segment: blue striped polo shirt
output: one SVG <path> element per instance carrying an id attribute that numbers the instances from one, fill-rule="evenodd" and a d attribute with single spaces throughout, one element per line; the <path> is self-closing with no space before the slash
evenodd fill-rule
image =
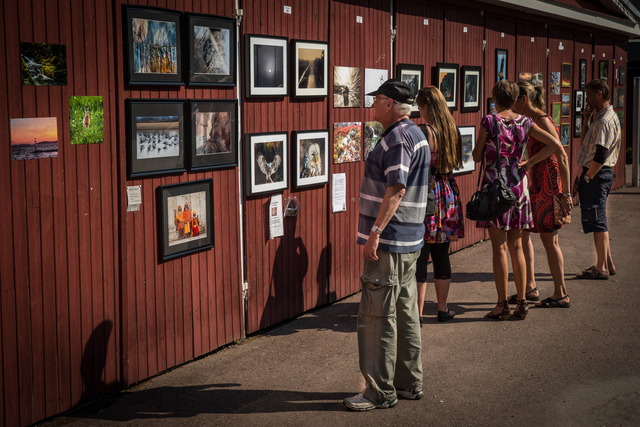
<path id="1" fill-rule="evenodd" d="M 394 253 L 409 253 L 417 251 L 423 247 L 424 225 L 429 178 L 430 150 L 423 132 L 409 119 L 405 118 L 395 123 L 384 131 L 375 147 L 366 160 L 364 177 L 360 188 L 360 205 L 357 243 L 362 245 L 366 243 L 380 209 L 387 187 L 402 183 L 406 192 L 398 208 L 380 237 L 378 249 Z"/>

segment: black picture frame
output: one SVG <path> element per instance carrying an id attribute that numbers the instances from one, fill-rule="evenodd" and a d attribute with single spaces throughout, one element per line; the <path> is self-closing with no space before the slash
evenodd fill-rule
<path id="1" fill-rule="evenodd" d="M 190 125 L 189 170 L 201 170 L 231 167 L 237 166 L 237 150 L 238 142 L 237 131 L 238 101 L 233 99 L 223 100 L 205 99 L 201 100 L 191 100 L 189 104 L 190 108 Z"/>
<path id="2" fill-rule="evenodd" d="M 159 262 L 163 262 L 197 252 L 209 249 L 214 246 L 213 187 L 212 178 L 196 181 L 160 186 L 156 188 L 156 212 L 158 232 L 158 256 Z M 186 205 L 190 206 L 188 218 L 183 215 L 187 210 L 181 208 Z"/>
<path id="3" fill-rule="evenodd" d="M 583 110 L 585 103 L 585 92 L 581 90 L 575 90 L 574 93 L 574 111 L 576 112 L 580 112 Z"/>
<path id="4" fill-rule="evenodd" d="M 322 130 L 294 131 L 292 134 L 292 142 L 294 146 L 293 150 L 295 162 L 291 163 L 296 165 L 294 171 L 295 179 L 293 180 L 296 188 L 323 185 L 328 183 L 329 173 L 329 151 L 333 150 L 329 142 L 329 133 L 328 129 L 320 129 Z"/>
<path id="5" fill-rule="evenodd" d="M 580 114 L 576 114 L 574 117 L 574 129 L 573 136 L 577 138 L 578 136 L 579 138 L 582 130 L 583 122 L 583 116 Z"/>
<path id="6" fill-rule="evenodd" d="M 602 79 L 608 82 L 609 68 L 609 61 L 607 60 L 602 60 L 600 61 L 599 62 L 598 73 L 599 79 Z"/>
<path id="7" fill-rule="evenodd" d="M 496 49 L 495 52 L 496 62 L 496 66 L 495 70 L 496 74 L 496 84 L 502 80 L 508 79 L 508 50 L 504 49 Z"/>
<path id="8" fill-rule="evenodd" d="M 183 69 L 181 13 L 177 11 L 167 9 L 138 6 L 122 5 L 123 21 L 123 40 L 125 56 L 125 83 L 129 85 L 183 85 Z M 158 38 L 153 36 L 161 34 L 166 41 L 162 46 L 158 42 Z"/>
<path id="9" fill-rule="evenodd" d="M 445 98 L 447 106 L 453 111 L 457 110 L 459 97 L 458 92 L 458 77 L 459 65 L 451 63 L 437 63 L 435 69 L 434 81 Z"/>
<path id="10" fill-rule="evenodd" d="M 282 191 L 288 188 L 288 179 L 289 173 L 288 169 L 289 163 L 288 155 L 289 151 L 288 142 L 288 134 L 285 132 L 277 132 L 275 133 L 254 133 L 245 135 L 245 147 L 246 195 L 251 196 Z"/>
<path id="11" fill-rule="evenodd" d="M 186 16 L 186 33 L 185 38 L 187 45 L 188 61 L 188 81 L 189 85 L 213 86 L 236 86 L 236 23 L 234 19 L 219 16 L 189 13 Z"/>
<path id="12" fill-rule="evenodd" d="M 463 113 L 479 111 L 481 107 L 480 92 L 480 88 L 482 83 L 481 66 L 463 66 L 461 70 L 461 86 L 460 111 Z"/>
<path id="13" fill-rule="evenodd" d="M 246 97 L 283 97 L 288 96 L 288 71 L 289 67 L 288 60 L 288 38 L 282 37 L 251 34 L 246 34 L 245 39 L 245 55 Z"/>
<path id="14" fill-rule="evenodd" d="M 418 92 L 424 85 L 424 66 L 422 65 L 401 63 L 397 65 L 396 70 L 397 79 L 407 84 L 413 89 L 414 97 L 417 97 Z M 420 114 L 416 102 L 414 102 L 411 109 L 410 117 L 419 117 Z"/>
<path id="15" fill-rule="evenodd" d="M 184 100 L 164 100 L 128 99 L 126 103 L 127 125 L 127 168 L 129 178 L 152 175 L 185 172 L 185 147 Z"/>
<path id="16" fill-rule="evenodd" d="M 587 82 L 587 60 L 585 59 L 579 59 L 579 84 L 581 88 L 585 86 Z"/>
<path id="17" fill-rule="evenodd" d="M 329 88 L 329 42 L 295 39 L 291 41 L 292 49 L 292 84 L 294 97 L 298 98 L 321 97 L 328 97 Z M 312 87 L 308 87 L 311 82 Z"/>

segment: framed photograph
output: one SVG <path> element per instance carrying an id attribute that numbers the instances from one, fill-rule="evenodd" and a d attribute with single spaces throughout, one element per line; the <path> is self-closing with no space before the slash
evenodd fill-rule
<path id="1" fill-rule="evenodd" d="M 571 113 L 570 107 L 571 99 L 570 94 L 566 93 L 562 93 L 561 112 L 561 116 L 564 117 L 570 117 L 570 113 Z"/>
<path id="2" fill-rule="evenodd" d="M 160 186 L 156 189 L 159 261 L 162 262 L 189 254 L 208 249 L 213 248 L 213 212 L 212 179 Z"/>
<path id="3" fill-rule="evenodd" d="M 624 100 L 625 88 L 617 87 L 613 89 L 613 107 L 616 108 L 623 108 L 624 106 Z"/>
<path id="4" fill-rule="evenodd" d="M 621 65 L 623 66 L 620 66 L 619 83 L 620 85 L 624 86 L 626 82 L 626 73 L 625 66 Z"/>
<path id="5" fill-rule="evenodd" d="M 23 85 L 45 86 L 50 85 L 59 86 L 67 84 L 66 46 L 61 44 L 32 43 L 26 42 L 20 42 L 21 69 L 21 77 Z"/>
<path id="6" fill-rule="evenodd" d="M 288 96 L 288 77 L 287 73 L 288 65 L 288 58 L 287 49 L 288 39 L 284 37 L 267 36 L 247 34 L 245 37 L 246 71 L 246 95 L 250 97 L 253 96 Z"/>
<path id="7" fill-rule="evenodd" d="M 189 73 L 188 83 L 195 85 L 210 85 L 235 86 L 236 82 L 235 56 L 236 44 L 235 20 L 230 18 L 189 13 L 187 17 L 187 45 Z"/>
<path id="8" fill-rule="evenodd" d="M 493 100 L 490 96 L 490 98 L 487 98 L 487 114 L 493 114 L 497 113 L 497 111 Z"/>
<path id="9" fill-rule="evenodd" d="M 481 73 L 481 66 L 463 66 L 461 71 L 462 73 L 462 82 L 463 90 L 461 93 L 461 112 L 465 113 L 468 112 L 474 112 L 479 111 L 481 106 L 480 99 Z"/>
<path id="10" fill-rule="evenodd" d="M 334 164 L 357 162 L 361 160 L 361 122 L 346 122 L 342 123 L 334 123 L 333 154 L 333 158 Z"/>
<path id="11" fill-rule="evenodd" d="M 127 103 L 127 155 L 128 177 L 134 177 L 186 171 L 185 164 L 184 123 L 184 100 L 152 100 L 130 99 Z"/>
<path id="12" fill-rule="evenodd" d="M 361 107 L 361 95 L 362 85 L 361 68 L 336 66 L 334 69 L 334 84 L 333 88 L 334 102 L 334 108 L 338 108 Z"/>
<path id="13" fill-rule="evenodd" d="M 531 72 L 519 72 L 518 75 L 518 81 L 525 81 L 531 83 L 532 83 L 532 80 L 533 76 Z"/>
<path id="14" fill-rule="evenodd" d="M 259 194 L 281 191 L 288 188 L 288 137 L 287 133 L 254 133 L 256 134 L 245 134 L 246 184 L 246 190 L 247 196 L 251 196 Z"/>
<path id="15" fill-rule="evenodd" d="M 420 65 L 406 64 L 398 64 L 396 72 L 397 76 L 397 79 L 409 85 L 413 91 L 414 97 L 417 97 L 418 91 L 423 87 L 424 77 L 424 66 Z M 419 111 L 416 103 L 414 102 L 412 106 L 410 117 L 419 117 Z"/>
<path id="16" fill-rule="evenodd" d="M 585 59 L 580 59 L 579 62 L 579 81 L 580 87 L 583 87 L 587 82 L 587 60 Z"/>
<path id="17" fill-rule="evenodd" d="M 620 111 L 616 111 L 616 113 L 617 115 L 621 126 L 624 126 L 624 110 L 618 110 Z"/>
<path id="18" fill-rule="evenodd" d="M 537 73 L 532 74 L 532 78 L 531 83 L 534 87 L 542 87 L 544 86 L 543 77 L 543 73 L 541 72 Z"/>
<path id="19" fill-rule="evenodd" d="M 562 63 L 561 80 L 561 86 L 564 87 L 571 87 L 572 71 L 572 64 L 570 63 Z"/>
<path id="20" fill-rule="evenodd" d="M 568 123 L 562 123 L 561 126 L 561 142 L 563 146 L 568 146 L 570 141 L 570 124 Z"/>
<path id="21" fill-rule="evenodd" d="M 475 163 L 472 157 L 472 152 L 475 146 L 476 136 L 476 130 L 475 126 L 462 126 L 458 128 L 461 134 L 462 154 L 462 161 L 463 163 L 462 168 L 453 170 L 453 173 L 456 174 L 471 172 L 475 170 Z"/>
<path id="22" fill-rule="evenodd" d="M 552 117 L 556 124 L 560 124 L 562 116 L 561 113 L 562 107 L 562 103 L 560 102 L 553 102 L 552 105 Z"/>
<path id="23" fill-rule="evenodd" d="M 603 61 L 599 61 L 599 78 L 608 81 L 608 71 L 609 61 L 605 60 L 601 60 Z"/>
<path id="24" fill-rule="evenodd" d="M 496 83 L 504 79 L 508 79 L 508 51 L 505 49 L 496 49 Z"/>
<path id="25" fill-rule="evenodd" d="M 560 95 L 561 85 L 561 83 L 560 72 L 551 72 L 550 74 L 551 86 L 550 94 L 553 95 Z"/>
<path id="26" fill-rule="evenodd" d="M 576 90 L 574 91 L 575 107 L 575 112 L 580 112 L 583 110 L 585 101 L 585 92 L 581 90 Z"/>
<path id="27" fill-rule="evenodd" d="M 191 100 L 190 104 L 191 124 L 191 140 L 189 146 L 189 170 L 196 170 L 210 169 L 228 167 L 233 167 L 237 165 L 237 113 L 238 105 L 237 100 Z"/>
<path id="28" fill-rule="evenodd" d="M 104 141 L 104 119 L 103 98 L 100 96 L 71 96 L 69 99 L 70 145 L 101 143 Z"/>
<path id="29" fill-rule="evenodd" d="M 574 118 L 574 132 L 573 136 L 577 138 L 578 136 L 579 138 L 582 130 L 583 120 L 583 116 L 580 114 L 576 114 Z"/>
<path id="30" fill-rule="evenodd" d="M 439 89 L 444 96 L 448 107 L 452 110 L 457 110 L 458 96 L 458 89 L 457 85 L 458 79 L 458 64 L 442 63 L 436 63 L 436 75 L 434 81 L 436 81 Z"/>
<path id="31" fill-rule="evenodd" d="M 123 5 L 123 29 L 125 33 L 123 38 L 124 50 L 126 55 L 125 84 L 183 85 L 181 12 L 165 9 Z"/>
<path id="32" fill-rule="evenodd" d="M 381 135 L 384 131 L 384 127 L 380 122 L 374 121 L 365 122 L 363 128 L 364 137 L 363 138 L 363 160 L 366 160 L 371 152 L 375 147 Z"/>
<path id="33" fill-rule="evenodd" d="M 58 157 L 58 129 L 56 117 L 39 117 L 37 118 L 16 118 L 10 119 L 10 141 L 13 161 L 47 158 Z"/>
<path id="34" fill-rule="evenodd" d="M 294 136 L 296 157 L 295 182 L 296 188 L 324 184 L 328 182 L 329 170 L 328 154 L 329 148 L 328 144 L 329 132 L 326 130 L 307 131 L 293 132 Z"/>
<path id="35" fill-rule="evenodd" d="M 385 69 L 375 69 L 365 68 L 364 89 L 364 94 L 369 93 L 374 91 L 378 89 L 388 78 L 389 72 Z M 373 106 L 374 97 L 370 96 L 364 95 L 364 107 L 368 108 Z"/>
<path id="36" fill-rule="evenodd" d="M 328 89 L 329 77 L 328 73 L 329 61 L 329 48 L 327 42 L 301 40 L 293 40 L 293 61 L 294 95 L 296 97 L 324 97 L 328 96 Z"/>

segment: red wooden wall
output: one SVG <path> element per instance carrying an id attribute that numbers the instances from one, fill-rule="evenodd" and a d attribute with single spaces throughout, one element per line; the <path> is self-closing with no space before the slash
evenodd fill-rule
<path id="1" fill-rule="evenodd" d="M 269 240 L 264 217 L 270 195 L 245 198 L 243 148 L 236 168 L 127 180 L 125 99 L 183 99 L 236 98 L 239 88 L 127 86 L 123 78 L 122 0 L 4 0 L 0 7 L 0 129 L 2 140 L 10 141 L 10 118 L 57 117 L 59 156 L 52 159 L 12 161 L 10 149 L 0 150 L 0 195 L 9 209 L 0 248 L 0 422 L 8 426 L 33 423 L 198 357 L 252 332 L 357 292 L 362 263 L 360 247 L 356 245 L 359 190 L 364 162 L 330 165 L 330 172 L 347 174 L 347 212 L 331 213 L 331 184 L 296 191 L 292 184 L 282 195 L 300 200 L 299 216 L 285 219 L 285 237 Z M 570 25 L 530 23 L 478 9 L 476 2 L 428 2 L 373 0 L 244 0 L 240 39 L 250 33 L 329 41 L 330 88 L 334 66 L 389 69 L 392 76 L 398 63 L 423 64 L 426 84 L 432 83 L 432 70 L 437 62 L 483 66 L 484 86 L 480 113 L 453 113 L 459 125 L 478 125 L 495 79 L 495 48 L 509 50 L 508 76 L 515 80 L 518 71 L 543 71 L 548 90 L 549 72 L 563 62 L 573 62 L 575 90 L 579 57 L 588 59 L 589 73 L 595 76 L 598 60 L 609 59 L 610 75 L 627 60 L 624 45 L 611 35 L 591 37 Z M 155 190 L 159 185 L 213 179 L 214 249 L 161 263 L 157 261 Z M 246 133 L 328 129 L 331 140 L 335 122 L 373 120 L 371 108 L 333 108 L 333 98 L 245 98 L 241 92 L 241 139 Z M 24 86 L 20 85 L 19 42 L 57 43 L 66 45 L 68 77 L 67 86 Z M 103 96 L 105 138 L 102 144 L 70 146 L 69 97 L 75 95 Z M 141 0 L 128 2 L 183 11 L 235 17 L 234 0 Z M 126 212 L 126 186 L 142 185 L 142 204 L 139 212 Z M 475 188 L 478 171 L 457 177 L 465 200 Z M 469 222 L 465 239 L 453 246 L 456 250 L 486 237 Z M 247 313 L 243 313 L 241 260 L 244 264 L 248 290 Z M 392 8 L 397 34 L 392 55 L 390 22 Z M 578 141 L 571 143 L 572 172 L 575 177 Z M 624 183 L 623 161 L 616 168 L 616 187 Z M 292 15 L 282 13 L 284 5 L 292 6 Z M 557 49 L 561 40 L 566 49 Z"/>

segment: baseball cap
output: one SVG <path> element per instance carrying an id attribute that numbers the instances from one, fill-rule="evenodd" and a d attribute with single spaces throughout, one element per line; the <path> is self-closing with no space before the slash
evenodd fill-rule
<path id="1" fill-rule="evenodd" d="M 412 89 L 406 83 L 393 79 L 389 79 L 382 84 L 377 90 L 366 94 L 366 95 L 371 96 L 379 95 L 380 94 L 385 95 L 395 101 L 406 104 L 413 104 L 415 98 Z"/>

